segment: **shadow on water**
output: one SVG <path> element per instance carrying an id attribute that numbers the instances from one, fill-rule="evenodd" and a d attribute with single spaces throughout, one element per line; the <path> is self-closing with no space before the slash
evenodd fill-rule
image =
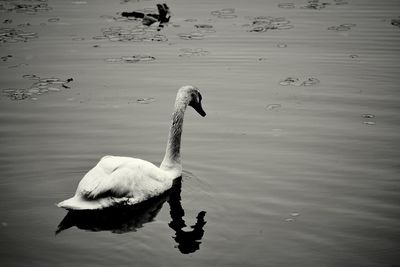
<path id="1" fill-rule="evenodd" d="M 202 211 L 198 213 L 195 225 L 191 226 L 192 230 L 188 231 L 183 230 L 186 226 L 183 217 L 185 213 L 181 203 L 181 196 L 182 178 L 179 178 L 174 181 L 172 188 L 160 196 L 151 199 L 133 206 L 123 206 L 93 211 L 69 211 L 57 227 L 56 234 L 75 226 L 80 229 L 91 231 L 109 231 L 113 233 L 120 234 L 130 232 L 135 232 L 145 224 L 153 221 L 166 201 L 170 205 L 171 220 L 168 226 L 175 231 L 175 236 L 173 237 L 177 244 L 177 247 L 181 253 L 186 254 L 192 253 L 200 249 L 201 240 L 204 234 L 203 226 L 207 223 L 204 219 L 206 211 Z"/>

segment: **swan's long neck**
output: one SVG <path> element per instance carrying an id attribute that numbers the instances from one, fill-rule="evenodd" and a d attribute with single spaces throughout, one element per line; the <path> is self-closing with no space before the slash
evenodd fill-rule
<path id="1" fill-rule="evenodd" d="M 175 103 L 175 109 L 172 115 L 172 122 L 170 128 L 166 150 L 165 156 L 161 164 L 160 168 L 166 170 L 171 170 L 173 169 L 178 172 L 178 176 L 180 176 L 182 171 L 180 153 L 181 139 L 184 116 L 184 113 L 188 105 L 178 96 Z"/>

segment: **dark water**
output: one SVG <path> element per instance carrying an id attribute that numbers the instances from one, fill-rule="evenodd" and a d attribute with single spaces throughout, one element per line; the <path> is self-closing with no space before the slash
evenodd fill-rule
<path id="1" fill-rule="evenodd" d="M 33 1 L 0 1 L 8 10 L 1 11 L 0 78 L 0 146 L 0 262 L 2 266 L 379 266 L 396 266 L 400 264 L 399 196 L 400 122 L 400 29 L 396 23 L 400 15 L 400 1 L 374 1 L 313 1 L 170 1 L 172 16 L 170 24 L 158 32 L 156 26 L 141 29 L 140 22 L 123 22 L 116 12 L 155 8 L 155 1 L 50 1 L 45 2 Z M 80 178 L 106 154 L 138 157 L 159 164 L 163 156 L 173 103 L 177 89 L 184 84 L 194 84 L 200 88 L 207 117 L 202 118 L 189 109 L 185 118 L 182 151 L 185 172 L 182 179 L 170 192 L 140 207 L 103 213 L 68 214 L 54 204 L 73 195 Z M 12 3 L 48 4 L 21 9 Z M 43 83 L 43 78 L 58 78 Z"/>

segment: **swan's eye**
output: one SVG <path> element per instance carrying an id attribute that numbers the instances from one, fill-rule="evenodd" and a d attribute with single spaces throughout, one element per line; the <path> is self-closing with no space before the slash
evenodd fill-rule
<path id="1" fill-rule="evenodd" d="M 199 102 L 199 100 L 196 94 L 194 93 L 192 93 L 191 97 L 191 101 L 195 102 Z"/>

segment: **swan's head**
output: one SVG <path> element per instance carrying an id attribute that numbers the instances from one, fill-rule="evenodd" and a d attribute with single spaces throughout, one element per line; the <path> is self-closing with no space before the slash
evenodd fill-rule
<path id="1" fill-rule="evenodd" d="M 199 91 L 195 86 L 191 86 L 190 85 L 186 86 L 182 86 L 178 93 L 178 97 L 184 101 L 190 106 L 194 108 L 202 117 L 206 116 L 206 114 L 202 107 L 201 100 L 202 102 L 202 96 Z"/>

